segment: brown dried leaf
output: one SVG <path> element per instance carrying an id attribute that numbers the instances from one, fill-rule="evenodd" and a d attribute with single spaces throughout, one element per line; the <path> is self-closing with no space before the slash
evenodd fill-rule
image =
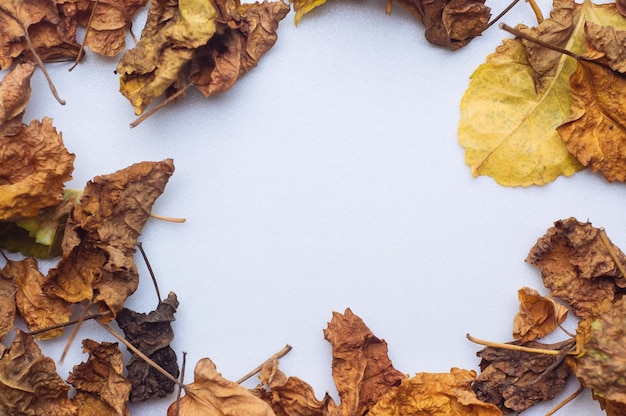
<path id="1" fill-rule="evenodd" d="M 63 59 L 74 59 L 77 55 L 80 47 L 75 40 L 75 30 L 67 26 L 66 21 L 58 10 L 56 1 L 50 0 L 0 0 L 0 69 L 8 69 L 18 57 L 23 56 L 29 58 L 32 54 L 25 36 L 29 33 L 34 49 L 43 61 L 49 61 Z"/>
<path id="2" fill-rule="evenodd" d="M 495 405 L 480 401 L 472 389 L 472 384 L 476 378 L 476 373 L 471 370 L 452 368 L 449 373 L 418 373 L 412 378 L 402 380 L 401 386 L 390 389 L 367 414 L 371 416 L 403 416 L 414 415 L 427 416 L 450 415 L 479 416 L 498 416 L 504 414 Z"/>
<path id="3" fill-rule="evenodd" d="M 215 364 L 209 358 L 202 358 L 196 365 L 194 373 L 194 382 L 185 386 L 186 395 L 179 402 L 180 415 L 191 416 L 274 416 L 274 412 L 268 404 L 248 390 L 238 384 L 223 378 L 221 374 L 217 372 Z M 175 402 L 168 408 L 167 416 L 176 416 L 177 403 Z"/>
<path id="4" fill-rule="evenodd" d="M 582 223 L 573 218 L 556 221 L 543 237 L 539 238 L 527 257 L 526 261 L 540 268 L 544 284 L 551 291 L 551 295 L 564 301 L 571 306 L 574 313 L 583 319 L 594 316 L 610 307 L 615 295 L 616 289 L 626 287 L 626 279 L 621 274 L 600 236 L 600 229 L 593 227 L 590 222 Z M 626 264 L 626 258 L 619 248 L 611 243 L 612 250 L 622 264 Z"/>
<path id="5" fill-rule="evenodd" d="M 599 60 L 615 71 L 622 73 L 626 73 L 626 31 L 622 30 L 617 30 L 611 26 L 605 26 L 586 21 L 585 26 L 585 40 L 589 51 L 586 55 L 593 56 L 594 59 Z"/>
<path id="6" fill-rule="evenodd" d="M 296 377 L 287 377 L 283 372 L 278 369 L 278 360 L 271 360 L 264 366 L 259 375 L 260 382 L 266 386 L 267 390 L 259 385 L 253 392 L 270 404 L 276 416 L 328 416 L 335 415 L 338 409 L 333 399 L 326 393 L 325 397 L 321 401 L 316 398 L 312 387 L 307 383 Z"/>
<path id="7" fill-rule="evenodd" d="M 569 366 L 565 363 L 564 356 L 541 354 L 487 347 L 477 353 L 481 360 L 480 364 L 481 372 L 473 386 L 474 391 L 479 399 L 485 402 L 495 404 L 505 413 L 520 412 L 540 402 L 554 398 L 565 386 L 570 374 Z M 544 344 L 533 341 L 523 343 L 518 341 L 509 344 L 515 345 L 522 345 L 526 347 L 567 351 L 574 345 L 571 339 L 557 344 Z"/>
<path id="8" fill-rule="evenodd" d="M 387 354 L 387 343 L 374 335 L 361 319 L 348 308 L 343 315 L 337 312 L 333 312 L 333 317 L 323 335 L 332 344 L 332 370 L 333 378 L 341 399 L 340 414 L 346 416 L 360 416 L 365 414 L 391 387 L 398 386 L 406 376 L 394 368 Z"/>
<path id="9" fill-rule="evenodd" d="M 98 343 L 86 338 L 83 342 L 83 352 L 90 353 L 87 361 L 75 366 L 69 376 L 67 381 L 77 389 L 76 396 L 71 400 L 78 408 L 78 416 L 129 416 L 130 412 L 126 406 L 132 385 L 123 375 L 123 358 L 117 343 L 110 343 L 106 342 Z"/>
<path id="10" fill-rule="evenodd" d="M 484 5 L 485 0 L 398 0 L 398 2 L 414 15 L 424 24 L 426 39 L 433 44 L 455 50 L 467 44 L 474 38 L 481 35 L 488 25 L 491 14 L 490 8 Z"/>
<path id="11" fill-rule="evenodd" d="M 17 290 L 17 288 L 10 277 L 5 275 L 3 271 L 0 271 L 0 309 L 2 312 L 0 315 L 0 342 L 5 338 L 8 333 L 14 329 L 14 324 L 16 313 L 16 304 L 15 297 Z"/>
<path id="12" fill-rule="evenodd" d="M 44 277 L 39 270 L 37 262 L 32 256 L 19 261 L 8 261 L 3 271 L 4 275 L 11 277 L 17 288 L 17 292 L 15 298 L 17 307 L 27 326 L 32 331 L 68 322 L 71 315 L 70 304 L 62 299 L 43 291 Z M 45 339 L 63 335 L 63 328 L 43 332 L 36 338 Z"/>
<path id="13" fill-rule="evenodd" d="M 556 302 L 551 297 L 543 297 L 537 291 L 524 286 L 522 289 L 518 290 L 518 298 L 520 302 L 519 311 L 514 320 L 513 338 L 519 339 L 523 342 L 541 338 L 553 332 L 567 317 L 568 309 L 564 306 Z"/>
<path id="14" fill-rule="evenodd" d="M 31 89 L 30 84 L 30 80 L 36 68 L 35 64 L 29 61 L 25 61 L 17 65 L 5 76 L 0 84 L 0 135 L 12 135 L 17 133 L 21 126 L 21 121 L 30 97 Z"/>
<path id="15" fill-rule="evenodd" d="M 61 134 L 53 127 L 51 119 L 45 118 L 41 121 L 33 120 L 29 126 L 22 124 L 20 129 L 12 136 L 0 136 L 0 146 L 3 150 L 0 156 L 0 220 L 7 220 L 11 221 L 36 216 L 41 209 L 55 205 L 62 201 L 64 183 L 70 179 L 73 170 L 74 154 L 68 152 L 63 143 Z"/>
<path id="16" fill-rule="evenodd" d="M 42 355 L 41 351 L 34 341 L 33 337 L 17 329 L 15 337 L 9 349 L 5 350 L 0 361 L 0 414 L 7 415 L 62 416 L 76 416 L 76 408 L 67 397 L 69 387 L 56 372 L 56 368 L 53 360 Z"/>
<path id="17" fill-rule="evenodd" d="M 170 323 L 175 320 L 174 315 L 179 304 L 175 293 L 170 292 L 167 298 L 158 305 L 156 309 L 147 314 L 143 313 L 138 313 L 126 308 L 119 312 L 116 318 L 118 325 L 123 331 L 127 340 L 162 368 L 176 378 L 180 375 L 176 355 L 170 345 L 174 338 L 174 333 Z M 163 397 L 173 392 L 175 384 L 155 369 L 144 360 L 131 351 L 131 358 L 127 366 L 127 376 L 132 385 L 130 401 L 135 402 L 147 400 L 153 397 Z"/>

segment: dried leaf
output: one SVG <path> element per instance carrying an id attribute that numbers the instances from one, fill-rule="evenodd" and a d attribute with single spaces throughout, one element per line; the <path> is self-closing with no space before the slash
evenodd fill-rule
<path id="1" fill-rule="evenodd" d="M 553 332 L 567 317 L 568 309 L 551 298 L 541 296 L 537 291 L 524 286 L 522 289 L 518 290 L 518 296 L 520 303 L 519 311 L 514 320 L 513 338 L 519 339 L 523 342 L 541 338 Z"/>
<path id="2" fill-rule="evenodd" d="M 324 337 L 332 344 L 332 370 L 333 378 L 341 399 L 340 414 L 346 416 L 357 416 L 364 415 L 391 387 L 398 386 L 406 376 L 394 368 L 391 361 L 387 355 L 387 343 L 374 335 L 359 317 L 354 314 L 349 308 L 343 315 L 334 311 L 332 320 L 328 323 L 328 327 L 324 332 Z"/>
<path id="3" fill-rule="evenodd" d="M 5 276 L 10 276 L 17 288 L 15 299 L 17 307 L 27 326 L 32 331 L 68 322 L 71 315 L 70 304 L 61 299 L 43 291 L 44 277 L 39 270 L 37 262 L 32 256 L 20 261 L 8 261 L 2 272 Z M 37 338 L 46 339 L 62 335 L 63 327 L 42 333 Z"/>
<path id="4" fill-rule="evenodd" d="M 626 304 L 621 300 L 611 306 L 611 308 L 599 315 L 591 324 L 591 329 L 589 338 L 583 347 L 584 354 L 577 359 L 575 374 L 584 386 L 593 389 L 594 395 L 606 402 L 612 402 L 611 407 L 626 407 L 626 380 L 623 376 L 626 372 L 626 344 L 624 344 L 624 334 L 626 330 Z"/>
<path id="5" fill-rule="evenodd" d="M 474 38 L 481 35 L 483 31 L 487 29 L 491 13 L 490 8 L 484 5 L 485 0 L 398 0 L 398 2 L 419 19 L 425 25 L 425 36 L 428 41 L 433 44 L 455 50 L 466 45 Z"/>
<path id="6" fill-rule="evenodd" d="M 126 339 L 143 353 L 177 379 L 179 375 L 179 369 L 176 355 L 170 345 L 175 336 L 170 323 L 175 320 L 174 315 L 179 304 L 175 293 L 170 292 L 167 299 L 159 303 L 157 309 L 147 314 L 135 312 L 125 307 L 115 318 L 119 326 L 123 331 Z M 175 384 L 155 369 L 144 360 L 131 351 L 131 358 L 127 366 L 128 379 L 132 384 L 130 402 L 144 401 L 153 397 L 163 397 L 173 392 Z"/>
<path id="7" fill-rule="evenodd" d="M 482 359 L 480 364 L 481 372 L 473 386 L 474 391 L 479 399 L 485 402 L 495 404 L 505 413 L 520 412 L 540 402 L 554 398 L 565 386 L 570 373 L 569 367 L 563 358 L 556 355 L 550 355 L 488 347 L 476 353 Z M 526 347 L 535 348 L 568 351 L 573 345 L 571 339 L 557 344 L 544 344 L 533 341 L 523 343 L 518 341 L 509 344 L 522 345 Z"/>
<path id="8" fill-rule="evenodd" d="M 459 140 L 466 151 L 465 161 L 471 168 L 474 176 L 491 175 L 499 184 L 509 186 L 524 186 L 546 184 L 561 175 L 569 176 L 583 167 L 568 150 L 555 129 L 571 116 L 570 108 L 572 100 L 569 88 L 569 78 L 576 68 L 576 59 L 536 46 L 531 48 L 519 39 L 508 39 L 474 72 L 470 85 L 461 102 L 462 115 L 459 130 Z M 618 13 L 614 4 L 596 5 L 587 0 L 581 5 L 571 0 L 555 1 L 550 19 L 544 20 L 532 34 L 553 45 L 581 54 L 585 53 L 584 22 L 589 22 L 626 29 L 626 21 Z"/>
<path id="9" fill-rule="evenodd" d="M 88 183 L 81 199 L 81 204 L 75 207 L 68 220 L 63 242 L 63 257 L 55 268 L 50 270 L 46 280 L 47 290 L 71 303 L 87 300 L 98 303 L 101 311 L 112 311 L 113 315 L 122 310 L 125 299 L 136 290 L 138 283 L 138 275 L 133 258 L 137 239 L 150 214 L 151 208 L 156 199 L 163 191 L 169 178 L 175 169 L 171 159 L 160 162 L 142 162 L 108 175 L 98 176 Z"/>
<path id="10" fill-rule="evenodd" d="M 180 399 L 180 415 L 191 416 L 275 416 L 270 406 L 251 392 L 238 384 L 224 378 L 217 371 L 214 363 L 209 358 L 202 358 L 196 365 L 194 373 L 194 382 L 185 386 L 186 395 Z M 175 401 L 168 409 L 167 416 L 176 416 L 177 403 Z"/>
<path id="11" fill-rule="evenodd" d="M 296 377 L 287 377 L 283 372 L 278 369 L 278 360 L 272 360 L 265 365 L 258 376 L 262 384 L 266 386 L 267 390 L 259 385 L 253 392 L 270 404 L 276 416 L 328 416 L 335 415 L 338 409 L 333 399 L 326 393 L 325 397 L 321 401 L 316 398 L 312 387 L 307 383 Z"/>
<path id="12" fill-rule="evenodd" d="M 478 399 L 471 386 L 476 378 L 476 373 L 471 370 L 452 368 L 449 373 L 417 373 L 414 377 L 402 380 L 401 385 L 388 391 L 368 413 L 368 416 L 427 416 L 450 415 L 479 416 L 498 416 L 503 414 L 495 405 L 483 402 Z"/>
<path id="13" fill-rule="evenodd" d="M 126 404 L 131 390 L 131 384 L 123 375 L 123 358 L 117 343 L 110 343 L 106 342 L 98 343 L 86 338 L 83 342 L 83 352 L 90 353 L 87 361 L 75 366 L 69 375 L 68 382 L 77 389 L 76 395 L 72 400 L 78 409 L 78 416 L 131 416 Z"/>
<path id="14" fill-rule="evenodd" d="M 0 135 L 13 135 L 18 132 L 22 124 L 21 120 L 29 100 L 31 91 L 30 80 L 36 68 L 35 64 L 29 61 L 25 61 L 17 65 L 5 76 L 0 84 Z"/>
<path id="15" fill-rule="evenodd" d="M 609 307 L 614 298 L 617 288 L 626 287 L 626 279 L 621 274 L 600 236 L 600 230 L 587 223 L 578 222 L 574 217 L 556 221 L 543 237 L 539 238 L 527 257 L 526 261 L 540 268 L 544 284 L 551 291 L 551 295 L 564 301 L 571 306 L 574 313 L 581 318 L 593 317 Z M 626 264 L 626 258 L 619 248 L 611 243 L 612 250 L 622 264 Z"/>
<path id="16" fill-rule="evenodd" d="M 0 136 L 0 146 L 3 150 L 0 156 L 0 220 L 12 221 L 35 216 L 43 209 L 57 204 L 62 201 L 64 183 L 70 179 L 73 170 L 74 154 L 68 152 L 63 143 L 61 135 L 52 125 L 52 119 L 45 118 L 41 121 L 33 120 L 29 126 L 22 125 L 16 134 L 9 136 Z"/>
<path id="17" fill-rule="evenodd" d="M 4 312 L 0 316 L 0 342 L 5 338 L 8 333 L 14 329 L 14 324 L 16 313 L 16 307 L 15 296 L 17 289 L 10 276 L 6 276 L 3 271 L 0 271 L 0 310 Z"/>
<path id="18" fill-rule="evenodd" d="M 76 408 L 67 397 L 69 387 L 56 372 L 56 368 L 53 360 L 43 355 L 31 336 L 17 329 L 15 337 L 9 349 L 5 350 L 0 361 L 0 414 L 7 415 L 62 416 L 76 416 Z"/>

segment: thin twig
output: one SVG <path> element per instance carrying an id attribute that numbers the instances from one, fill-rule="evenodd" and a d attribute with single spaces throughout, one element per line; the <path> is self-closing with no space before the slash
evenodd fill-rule
<path id="1" fill-rule="evenodd" d="M 53 330 L 66 327 L 81 322 L 81 317 L 67 322 L 58 324 L 44 328 L 42 328 L 28 332 L 27 334 L 32 335 L 36 335 L 47 332 Z M 91 314 L 85 316 L 82 320 L 85 321 L 105 316 L 109 315 L 110 313 L 108 310 L 107 312 Z"/>
<path id="2" fill-rule="evenodd" d="M 85 32 L 85 34 L 80 46 L 74 65 L 67 70 L 71 72 L 76 66 L 77 66 L 83 55 L 86 42 L 91 26 L 92 21 L 94 17 L 96 9 L 99 3 L 99 0 L 95 0 L 94 6 L 90 15 Z"/>
<path id="3" fill-rule="evenodd" d="M 569 56 L 577 60 L 587 60 L 582 56 L 574 53 L 566 49 L 555 46 L 545 42 L 539 39 L 529 35 L 519 30 L 502 23 L 499 25 L 500 29 L 504 30 L 518 37 L 537 44 L 541 46 L 558 52 Z"/>
<path id="4" fill-rule="evenodd" d="M 176 223 L 182 223 L 186 222 L 186 218 L 179 218 L 164 216 L 158 214 L 150 213 L 150 217 L 160 220 Z"/>
<path id="5" fill-rule="evenodd" d="M 466 334 L 467 339 L 474 343 L 485 346 L 490 347 L 503 349 L 516 351 L 533 353 L 549 355 L 558 355 L 564 353 L 560 350 L 551 350 L 547 349 L 535 348 L 526 347 L 518 345 L 501 343 L 493 342 L 480 339 L 474 337 L 469 334 Z M 569 351 L 565 354 L 569 355 L 573 355 L 575 352 Z"/>
<path id="6" fill-rule="evenodd" d="M 48 85 L 52 93 L 55 98 L 61 105 L 65 105 L 66 101 L 60 98 L 57 91 L 55 86 L 43 62 L 40 57 L 37 53 L 31 39 L 27 29 L 22 25 L 22 26 L 27 43 L 37 64 L 42 71 L 48 83 Z"/>
<path id="7" fill-rule="evenodd" d="M 155 288 L 158 299 L 158 304 L 160 305 L 162 301 L 161 297 L 160 292 L 156 278 L 152 268 L 146 254 L 144 250 L 141 242 L 137 242 L 137 245 L 147 267 L 150 275 L 152 279 L 154 287 Z"/>
<path id="8" fill-rule="evenodd" d="M 186 387 L 182 383 L 159 365 L 143 353 L 133 345 L 115 331 L 108 326 L 99 321 L 97 321 L 100 325 L 117 339 L 121 342 L 130 350 L 147 363 L 162 374 L 172 382 L 180 387 L 184 389 Z"/>
<path id="9" fill-rule="evenodd" d="M 547 413 L 546 412 L 546 416 L 551 416 L 563 407 L 568 403 L 577 397 L 584 391 L 585 387 L 581 384 L 579 388 L 572 394 L 565 399 Z"/>
<path id="10" fill-rule="evenodd" d="M 174 94 L 169 97 L 135 120 L 134 122 L 130 124 L 130 127 L 133 128 L 137 126 L 146 119 L 166 105 L 174 101 L 179 97 L 184 94 L 187 90 L 187 89 L 193 84 L 189 83 Z"/>
<path id="11" fill-rule="evenodd" d="M 284 356 L 291 351 L 292 347 L 291 345 L 287 344 L 279 351 L 271 356 L 261 364 L 253 370 L 235 382 L 238 384 L 241 384 L 262 370 L 265 364 L 270 361 L 278 359 Z"/>
<path id="12" fill-rule="evenodd" d="M 501 13 L 489 22 L 486 29 L 490 27 L 500 19 L 514 7 L 519 1 L 520 0 L 515 0 L 507 6 Z"/>
<path id="13" fill-rule="evenodd" d="M 180 410 L 180 403 L 182 390 L 183 390 L 181 386 L 184 385 L 184 379 L 186 364 L 187 353 L 183 350 L 183 356 L 181 372 L 180 377 L 180 381 L 181 385 L 179 386 L 176 399 L 175 414 L 177 416 L 179 416 Z"/>
<path id="14" fill-rule="evenodd" d="M 540 24 L 543 22 L 544 18 L 540 8 L 539 7 L 535 0 L 527 0 L 531 7 L 536 17 L 538 23 Z"/>
<path id="15" fill-rule="evenodd" d="M 59 360 L 60 363 L 63 363 L 64 359 L 80 328 L 87 315 L 89 308 L 91 304 L 83 310 L 76 323 L 76 325 L 70 335 Z"/>

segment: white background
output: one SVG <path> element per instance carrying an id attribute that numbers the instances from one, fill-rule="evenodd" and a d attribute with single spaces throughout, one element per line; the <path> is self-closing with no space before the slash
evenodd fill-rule
<path id="1" fill-rule="evenodd" d="M 109 173 L 140 161 L 173 158 L 177 169 L 153 212 L 188 219 L 184 225 L 149 220 L 141 239 L 147 251 L 163 293 L 176 292 L 181 304 L 176 316 L 174 350 L 188 352 L 188 383 L 196 361 L 210 356 L 224 376 L 236 380 L 289 342 L 294 348 L 281 362 L 282 371 L 311 383 L 320 399 L 326 390 L 336 397 L 330 369 L 331 353 L 322 333 L 333 312 L 350 307 L 378 336 L 387 340 L 394 367 L 410 375 L 416 372 L 447 372 L 452 366 L 478 370 L 477 347 L 466 340 L 465 334 L 502 342 L 511 340 L 512 320 L 518 308 L 517 290 L 523 286 L 543 289 L 538 270 L 523 261 L 532 246 L 556 220 L 573 216 L 605 228 L 614 243 L 626 249 L 625 185 L 611 184 L 587 170 L 543 187 L 503 188 L 487 177 L 473 179 L 456 136 L 460 101 L 472 73 L 507 35 L 495 26 L 460 51 L 450 52 L 426 43 L 421 24 L 396 4 L 392 16 L 384 15 L 384 1 L 332 1 L 304 17 L 295 28 L 292 11 L 280 25 L 278 42 L 255 68 L 224 94 L 207 99 L 195 92 L 131 130 L 134 109 L 118 91 L 118 78 L 113 72 L 117 59 L 101 59 L 92 54 L 70 74 L 66 63 L 48 66 L 66 106 L 59 106 L 49 92 L 40 71 L 32 79 L 33 93 L 24 121 L 50 116 L 70 151 L 76 154 L 74 179 L 68 186 L 80 188 L 95 175 Z M 142 279 L 138 292 L 127 301 L 131 309 L 146 312 L 156 307 L 156 296 L 141 257 L 136 257 Z M 567 406 L 560 414 L 594 415 L 603 413 L 587 394 Z M 164 414 L 175 396 L 130 407 L 134 416 Z M 536 24 L 530 7 L 522 0 L 502 21 L 509 24 Z M 65 377 L 74 365 L 87 358 L 76 341 L 58 371 Z M 94 324 L 83 327 L 78 337 L 112 341 L 110 335 Z M 44 351 L 57 359 L 66 339 L 45 342 Z M 542 415 L 558 401 L 525 411 L 526 416 Z M 138 19 L 134 30 L 139 35 L 144 17 Z M 488 2 L 496 15 L 503 5 Z M 568 393 L 579 386 L 572 378 Z M 541 1 L 546 16 L 550 2 Z"/>

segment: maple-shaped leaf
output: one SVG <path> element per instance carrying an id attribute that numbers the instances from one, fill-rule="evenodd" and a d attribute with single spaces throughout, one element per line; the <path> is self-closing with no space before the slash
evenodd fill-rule
<path id="1" fill-rule="evenodd" d="M 538 267 L 541 271 L 544 285 L 550 289 L 551 295 L 564 301 L 571 306 L 574 313 L 583 319 L 595 316 L 603 310 L 607 309 L 613 301 L 617 290 L 626 287 L 626 279 L 621 273 L 611 254 L 613 253 L 622 264 L 626 264 L 626 255 L 609 241 L 611 252 L 602 238 L 600 229 L 593 227 L 590 222 L 582 223 L 573 218 L 569 218 L 555 222 L 531 249 L 526 261 Z"/>
<path id="2" fill-rule="evenodd" d="M 278 369 L 278 360 L 270 360 L 263 367 L 259 374 L 259 379 L 262 384 L 252 391 L 269 404 L 270 404 L 276 416 L 329 416 L 337 414 L 338 408 L 331 396 L 327 392 L 322 400 L 318 400 L 315 396 L 313 389 L 309 384 L 296 377 L 287 377 L 282 371 Z"/>
<path id="3" fill-rule="evenodd" d="M 452 368 L 449 373 L 418 373 L 413 377 L 402 380 L 400 386 L 390 389 L 366 415 L 371 416 L 408 416 L 413 415 L 418 416 L 460 415 L 469 416 L 502 416 L 502 412 L 496 405 L 480 401 L 471 387 L 476 378 L 476 373 L 472 370 L 467 370 L 456 368 Z"/>
<path id="4" fill-rule="evenodd" d="M 270 406 L 251 392 L 238 384 L 226 379 L 218 372 L 214 363 L 208 358 L 203 358 L 197 362 L 194 372 L 194 382 L 185 386 L 185 396 L 181 398 L 179 403 L 174 402 L 168 409 L 167 416 L 176 416 L 176 409 L 180 408 L 178 414 L 188 416 L 275 416 Z"/>
<path id="5" fill-rule="evenodd" d="M 561 175 L 569 176 L 583 167 L 570 152 L 555 129 L 571 116 L 571 96 L 569 84 L 570 75 L 576 70 L 577 63 L 575 59 L 540 46 L 526 46 L 526 42 L 516 39 L 506 39 L 487 60 L 485 64 L 478 67 L 472 76 L 470 85 L 461 102 L 461 119 L 458 133 L 460 142 L 465 149 L 465 159 L 474 176 L 485 175 L 493 177 L 499 184 L 509 186 L 525 186 L 546 184 Z M 563 48 L 577 54 L 585 53 L 584 27 L 586 22 L 608 25 L 626 29 L 626 19 L 620 16 L 614 4 L 595 5 L 588 0 L 579 5 L 572 0 L 555 1 L 551 16 L 529 33 L 549 44 Z"/>
<path id="6" fill-rule="evenodd" d="M 75 206 L 68 220 L 63 239 L 63 256 L 56 268 L 50 270 L 46 279 L 46 290 L 72 303 L 88 300 L 98 304 L 102 312 L 109 311 L 113 313 L 112 319 L 123 307 L 125 299 L 137 289 L 139 277 L 133 257 L 138 236 L 148 219 L 153 204 L 163 191 L 174 170 L 173 160 L 169 159 L 161 162 L 142 162 L 108 175 L 98 176 L 87 183 L 79 205 Z"/>
<path id="7" fill-rule="evenodd" d="M 0 414 L 7 415 L 76 416 L 76 408 L 68 398 L 69 387 L 57 373 L 54 361 L 50 358 L 44 356 L 32 337 L 18 329 L 9 349 L 4 351 L 0 360 Z"/>
<path id="8" fill-rule="evenodd" d="M 594 55 L 593 59 L 578 59 L 577 69 L 570 78 L 570 86 L 573 96 L 571 117 L 558 127 L 558 132 L 572 154 L 574 154 L 583 165 L 591 167 L 594 172 L 599 171 L 609 181 L 626 181 L 626 111 L 626 75 L 618 69 L 626 70 L 625 61 L 619 48 L 623 48 L 619 41 L 626 39 L 626 31 L 617 31 L 612 27 L 603 27 L 589 22 L 585 24 L 588 44 L 591 48 L 590 54 Z"/>
<path id="9" fill-rule="evenodd" d="M 495 404 L 505 413 L 520 412 L 542 401 L 550 400 L 563 390 L 570 375 L 570 370 L 565 360 L 558 361 L 560 356 L 490 347 L 486 347 L 477 353 L 481 360 L 480 365 L 481 373 L 473 384 L 473 388 L 478 398 L 485 402 Z M 534 341 L 524 342 L 516 341 L 509 344 L 539 349 L 569 351 L 575 343 L 571 339 L 557 344 L 544 344 Z"/>
<path id="10" fill-rule="evenodd" d="M 64 14 L 82 26 L 86 28 L 85 45 L 94 52 L 104 56 L 116 56 L 126 48 L 126 37 L 132 25 L 132 20 L 137 12 L 147 4 L 147 0 L 111 0 L 105 1 L 83 0 L 65 0 L 60 6 Z"/>
<path id="11" fill-rule="evenodd" d="M 31 94 L 30 80 L 37 66 L 33 62 L 25 61 L 15 66 L 3 79 L 0 83 L 0 135 L 11 135 L 16 133 L 20 128 L 22 123 L 21 121 Z"/>
<path id="12" fill-rule="evenodd" d="M 568 309 L 551 298 L 542 296 L 537 291 L 524 286 L 522 289 L 518 290 L 518 298 L 520 302 L 519 312 L 514 319 L 513 337 L 522 341 L 529 341 L 541 338 L 553 332 L 567 317 Z"/>
<path id="13" fill-rule="evenodd" d="M 431 44 L 446 47 L 454 51 L 466 45 L 474 38 L 481 35 L 487 28 L 491 14 L 490 8 L 484 5 L 485 0 L 396 0 L 423 23 L 425 27 L 425 37 Z"/>
<path id="14" fill-rule="evenodd" d="M 6 337 L 8 333 L 14 329 L 14 324 L 16 313 L 16 308 L 15 295 L 17 291 L 17 288 L 10 276 L 6 276 L 4 272 L 0 270 L 0 310 L 3 312 L 0 315 L 0 342 Z"/>
<path id="15" fill-rule="evenodd" d="M 613 304 L 610 308 L 599 315 L 590 325 L 590 332 L 588 338 L 583 346 L 583 355 L 576 359 L 575 374 L 584 386 L 592 389 L 595 397 L 599 399 L 603 405 L 613 408 L 626 408 L 626 380 L 624 376 L 626 369 L 626 345 L 624 341 L 624 334 L 626 330 L 626 304 L 622 299 Z"/>
<path id="16" fill-rule="evenodd" d="M 44 61 L 49 61 L 63 59 L 75 59 L 81 46 L 75 40 L 75 28 L 68 24 L 64 18 L 59 12 L 56 0 L 0 0 L 0 69 L 8 69 L 18 57 L 31 58 L 33 53 L 26 38 L 30 36 L 30 43 L 39 57 Z"/>
<path id="17" fill-rule="evenodd" d="M 324 338 L 332 344 L 332 375 L 341 400 L 340 407 L 340 414 L 346 416 L 363 415 L 392 387 L 397 386 L 407 376 L 394 368 L 388 356 L 387 342 L 376 337 L 360 318 L 348 308 L 343 315 L 335 311 L 332 318 L 324 332 Z"/>
<path id="18" fill-rule="evenodd" d="M 174 333 L 170 323 L 175 320 L 174 315 L 179 304 L 175 293 L 170 292 L 167 298 L 160 303 L 155 310 L 148 313 L 138 313 L 129 309 L 125 308 L 117 314 L 116 319 L 118 325 L 123 331 L 127 340 L 175 378 L 179 376 L 179 369 L 176 355 L 170 345 L 174 338 Z M 173 392 L 175 384 L 133 352 L 131 352 L 131 358 L 127 366 L 128 379 L 133 384 L 130 398 L 131 402 L 135 402 L 147 400 L 153 397 L 163 397 Z"/>
<path id="19" fill-rule="evenodd" d="M 36 216 L 43 209 L 57 204 L 62 201 L 64 183 L 70 179 L 73 170 L 74 154 L 68 152 L 63 143 L 62 137 L 52 125 L 52 120 L 45 117 L 42 121 L 34 120 L 28 126 L 23 123 L 14 135 L 0 135 L 0 147 L 2 151 L 0 155 L 0 220 L 7 221 L 13 221 Z"/>
<path id="20" fill-rule="evenodd" d="M 209 0 L 182 0 L 163 4 L 153 1 L 148 16 L 148 20 L 137 45 L 123 55 L 116 70 L 120 77 L 120 91 L 134 105 L 136 114 L 141 114 L 152 101 L 166 94 L 170 95 L 184 90 L 190 81 L 207 96 L 225 91 L 244 73 L 256 65 L 258 60 L 276 41 L 277 24 L 289 12 L 289 6 L 282 2 L 242 4 L 237 0 L 226 0 L 213 2 Z"/>
<path id="21" fill-rule="evenodd" d="M 20 314 L 31 331 L 49 327 L 68 322 L 71 315 L 70 304 L 62 299 L 43 291 L 44 275 L 39 271 L 37 262 L 32 256 L 19 261 L 8 261 L 2 272 L 4 275 L 12 278 L 17 290 L 15 296 L 16 305 Z M 55 337 L 63 334 L 63 327 L 41 333 L 38 338 L 45 339 Z"/>
<path id="22" fill-rule="evenodd" d="M 123 358 L 117 343 L 103 342 L 99 343 L 86 338 L 83 342 L 83 352 L 90 353 L 87 361 L 75 366 L 68 377 L 68 382 L 78 390 L 72 401 L 78 408 L 77 416 L 131 416 L 126 404 L 131 390 L 131 384 L 123 375 Z"/>

